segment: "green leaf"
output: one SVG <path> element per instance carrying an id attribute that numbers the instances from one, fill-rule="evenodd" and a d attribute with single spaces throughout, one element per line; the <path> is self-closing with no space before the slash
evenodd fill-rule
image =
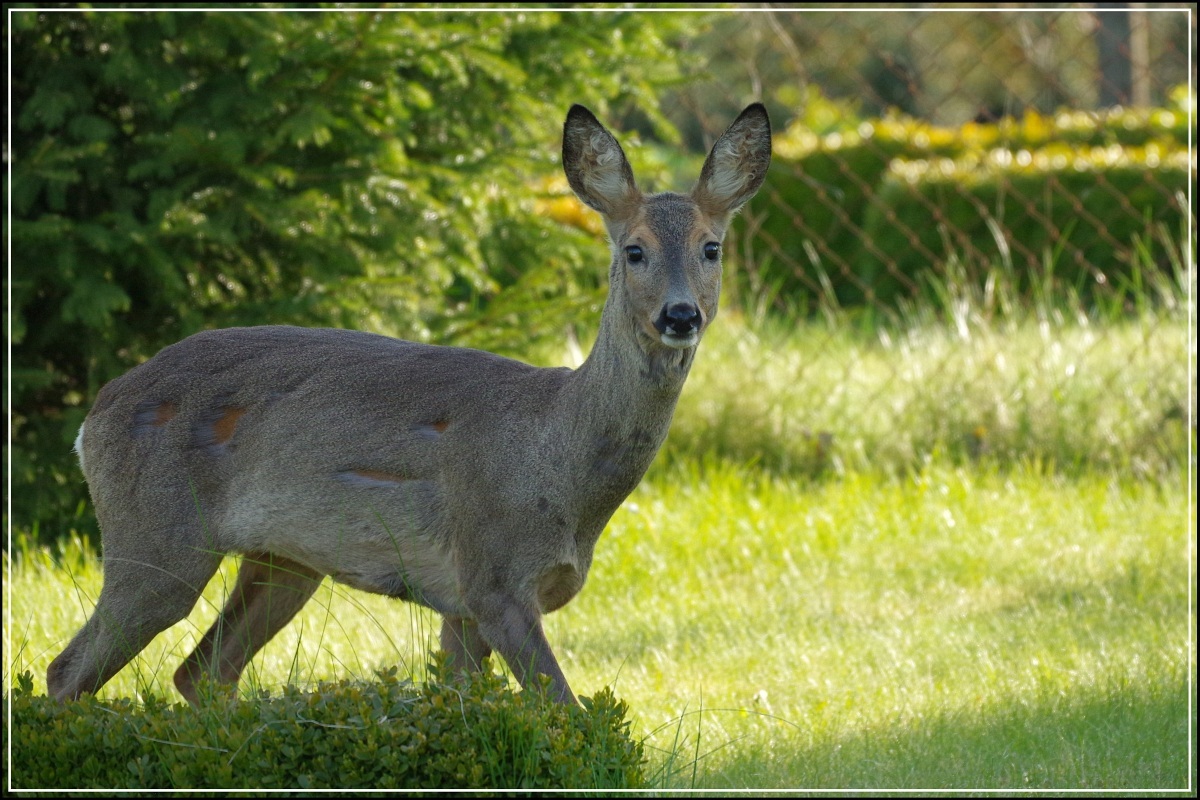
<path id="1" fill-rule="evenodd" d="M 108 326 L 112 314 L 130 309 L 130 296 L 119 286 L 104 281 L 94 276 L 86 276 L 76 283 L 62 305 L 62 319 L 67 322 L 79 321 L 88 328 L 101 329 Z"/>

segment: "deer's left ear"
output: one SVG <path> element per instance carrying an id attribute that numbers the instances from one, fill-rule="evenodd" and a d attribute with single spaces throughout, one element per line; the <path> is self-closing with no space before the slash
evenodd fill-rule
<path id="1" fill-rule="evenodd" d="M 727 219 L 751 198 L 761 187 L 771 160 L 771 131 L 769 117 L 762 103 L 754 103 L 745 109 L 715 144 L 704 165 L 697 185 L 691 194 L 703 211 L 713 217 Z"/>

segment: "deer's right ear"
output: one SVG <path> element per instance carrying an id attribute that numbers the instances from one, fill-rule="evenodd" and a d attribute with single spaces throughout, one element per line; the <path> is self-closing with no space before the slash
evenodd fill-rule
<path id="1" fill-rule="evenodd" d="M 582 202 L 609 218 L 622 219 L 628 216 L 641 198 L 630 166 L 619 144 L 588 109 L 580 105 L 572 105 L 564 125 L 563 146 L 563 167 L 571 187 Z"/>

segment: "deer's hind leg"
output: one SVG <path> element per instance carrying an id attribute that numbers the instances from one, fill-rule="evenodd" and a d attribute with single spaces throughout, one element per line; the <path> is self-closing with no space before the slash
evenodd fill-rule
<path id="1" fill-rule="evenodd" d="M 318 588 L 323 577 L 320 573 L 294 561 L 269 553 L 251 553 L 243 557 L 234 589 L 221 612 L 198 645 L 173 675 L 176 688 L 193 706 L 199 702 L 196 684 L 206 672 L 222 683 L 235 684 L 249 661 L 302 607 Z"/>
<path id="2" fill-rule="evenodd" d="M 187 616 L 221 561 L 221 553 L 181 546 L 167 553 L 161 548 L 146 547 L 126 548 L 119 539 L 113 542 L 105 538 L 103 563 L 103 584 L 99 599 L 89 619 L 64 650 L 50 665 L 47 672 L 47 692 L 57 699 L 73 699 L 84 693 L 94 693 L 149 644 L 157 634 Z M 131 537 L 136 542 L 152 538 Z"/>
<path id="3" fill-rule="evenodd" d="M 492 648 L 480 633 L 475 619 L 445 615 L 440 636 L 441 647 L 449 656 L 449 664 L 458 673 L 474 673 L 480 670 L 484 659 L 491 655 Z"/>

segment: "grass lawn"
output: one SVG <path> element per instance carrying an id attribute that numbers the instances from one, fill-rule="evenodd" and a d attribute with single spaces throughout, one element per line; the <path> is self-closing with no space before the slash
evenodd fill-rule
<path id="1" fill-rule="evenodd" d="M 1043 469 L 930 468 L 901 479 L 854 473 L 821 483 L 778 478 L 751 468 L 684 462 L 658 467 L 616 515 L 599 548 L 587 588 L 570 606 L 547 618 L 548 635 L 576 692 L 589 694 L 608 684 L 632 706 L 638 736 L 645 736 L 663 788 L 1184 788 L 1188 777 L 1189 610 L 1187 517 L 1196 518 L 1182 481 L 1153 485 L 1092 475 L 1062 477 Z M 433 614 L 325 582 L 314 601 L 256 659 L 242 685 L 267 687 L 350 675 L 369 676 L 376 667 L 398 664 L 420 677 L 438 626 Z M 100 588 L 100 570 L 94 557 L 69 546 L 56 562 L 39 550 L 20 552 L 13 566 L 9 676 L 28 668 L 44 690 L 44 669 L 83 620 Z M 102 691 L 106 695 L 167 694 L 173 669 L 212 619 L 234 576 L 230 561 L 189 620 L 170 629 Z"/>
<path id="2" fill-rule="evenodd" d="M 663 455 L 609 525 L 582 595 L 546 620 L 547 634 L 576 693 L 591 694 L 608 684 L 631 706 L 636 735 L 645 738 L 657 787 L 667 789 L 1067 789 L 1182 790 L 1195 783 L 1190 720 L 1195 708 L 1195 500 L 1188 490 L 1194 392 L 1186 387 L 1195 352 L 1182 310 L 1096 322 L 1080 319 L 1035 319 L 998 324 L 981 314 L 864 335 L 843 324 L 751 325 L 726 314 L 706 338 Z M 395 664 L 420 680 L 440 622 L 431 612 L 326 582 L 308 606 L 253 660 L 242 691 L 372 673 Z M 72 541 L 54 553 L 18 542 L 11 552 L 5 681 L 28 669 L 43 692 L 46 666 L 82 624 L 101 588 L 101 570 L 91 548 Z M 234 561 L 228 560 L 189 619 L 164 633 L 102 691 L 102 696 L 175 695 L 170 675 L 209 625 L 233 584 Z"/>

